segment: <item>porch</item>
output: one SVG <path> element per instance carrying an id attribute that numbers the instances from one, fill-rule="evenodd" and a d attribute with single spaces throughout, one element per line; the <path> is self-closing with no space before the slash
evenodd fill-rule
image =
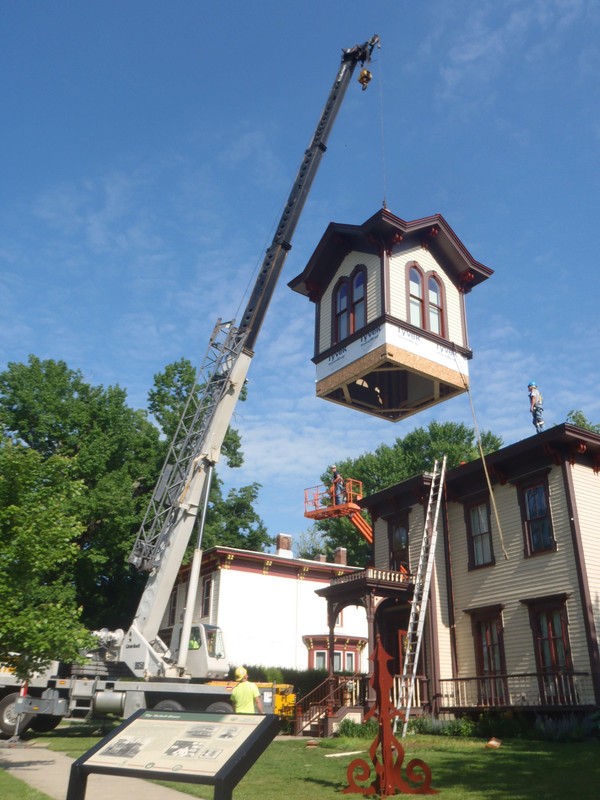
<path id="1" fill-rule="evenodd" d="M 506 711 L 511 709 L 548 714 L 583 712 L 595 709 L 593 683 L 590 673 L 572 672 L 568 673 L 520 673 L 496 676 L 492 679 L 484 677 L 464 677 L 439 680 L 439 692 L 433 692 L 428 678 L 423 675 L 416 676 L 414 694 L 411 710 L 411 718 L 433 713 L 436 716 L 472 714 L 489 710 Z M 333 735 L 345 717 L 361 723 L 370 706 L 368 676 L 364 675 L 343 676 L 334 675 L 325 680 L 321 685 L 297 702 L 294 734 L 321 737 Z M 407 686 L 401 675 L 394 675 L 392 704 L 401 709 L 405 706 Z"/>

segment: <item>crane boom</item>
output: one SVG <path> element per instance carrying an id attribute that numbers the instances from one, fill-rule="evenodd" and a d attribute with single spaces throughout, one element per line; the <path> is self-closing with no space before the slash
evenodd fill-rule
<path id="1" fill-rule="evenodd" d="M 341 63 L 311 142 L 304 155 L 272 242 L 267 250 L 251 295 L 239 324 L 217 322 L 204 360 L 176 431 L 129 560 L 137 568 L 150 573 L 133 622 L 121 648 L 122 657 L 136 674 L 160 674 L 164 669 L 166 647 L 158 640 L 158 630 L 196 521 L 206 486 L 207 473 L 218 461 L 224 439 L 251 362 L 254 346 L 291 244 L 292 237 L 326 147 L 327 140 L 356 66 L 370 61 L 373 49 L 380 41 L 376 35 L 365 43 L 342 51 Z M 369 71 L 363 70 L 360 79 L 364 89 L 370 77 Z M 141 660 L 142 651 L 148 655 Z"/>

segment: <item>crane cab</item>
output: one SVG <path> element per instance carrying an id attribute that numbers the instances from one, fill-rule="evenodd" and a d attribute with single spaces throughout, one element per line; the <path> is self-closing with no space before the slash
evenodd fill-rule
<path id="1" fill-rule="evenodd" d="M 469 388 L 468 362 L 473 355 L 468 342 L 465 302 L 465 295 L 494 272 L 473 258 L 440 214 L 407 223 L 384 208 L 361 225 L 330 223 L 303 272 L 287 284 L 295 291 L 306 296 L 315 306 L 315 343 L 313 361 L 316 366 L 316 393 L 318 397 L 393 421 L 397 421 L 464 392 Z"/>
<path id="2" fill-rule="evenodd" d="M 189 639 L 186 666 L 187 673 L 194 679 L 221 679 L 227 676 L 230 667 L 227 662 L 222 632 L 220 628 L 214 625 L 196 623 L 192 625 Z M 180 642 L 182 625 L 178 623 L 173 630 L 171 651 L 177 653 L 180 646 L 185 646 L 184 642 Z"/>

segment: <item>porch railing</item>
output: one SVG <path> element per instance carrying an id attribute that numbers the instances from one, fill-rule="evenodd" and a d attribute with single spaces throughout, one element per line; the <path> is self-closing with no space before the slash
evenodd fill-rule
<path id="1" fill-rule="evenodd" d="M 359 675 L 349 676 L 334 675 L 328 678 L 296 703 L 296 716 L 294 728 L 295 735 L 299 735 L 312 726 L 319 726 L 323 717 L 332 715 L 343 706 L 352 706 L 365 704 L 365 685 L 364 676 Z"/>
<path id="2" fill-rule="evenodd" d="M 590 673 L 576 672 L 555 672 L 553 673 L 517 673 L 484 677 L 464 677 L 452 679 L 444 679 L 440 681 L 440 695 L 436 698 L 439 710 L 480 707 L 573 707 L 595 705 L 592 681 Z"/>

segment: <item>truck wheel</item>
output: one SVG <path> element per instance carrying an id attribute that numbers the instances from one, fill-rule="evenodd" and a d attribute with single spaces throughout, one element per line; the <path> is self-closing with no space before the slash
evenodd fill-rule
<path id="1" fill-rule="evenodd" d="M 226 714 L 234 713 L 232 705 L 226 702 L 219 701 L 211 704 L 206 708 L 207 713 L 208 712 Z"/>
<path id="2" fill-rule="evenodd" d="M 48 714 L 33 715 L 30 724 L 31 729 L 38 733 L 46 733 L 52 731 L 59 725 L 63 718 Z"/>
<path id="3" fill-rule="evenodd" d="M 158 702 L 154 707 L 153 705 L 153 710 L 172 711 L 184 711 L 185 709 L 183 705 L 179 702 L 175 700 L 163 700 Z"/>
<path id="4" fill-rule="evenodd" d="M 14 735 L 17 719 L 17 715 L 15 712 L 15 703 L 19 696 L 18 691 L 5 696 L 0 702 L 0 738 L 9 738 Z M 19 728 L 19 734 L 23 733 L 29 726 L 32 715 L 26 715 L 21 720 Z"/>

